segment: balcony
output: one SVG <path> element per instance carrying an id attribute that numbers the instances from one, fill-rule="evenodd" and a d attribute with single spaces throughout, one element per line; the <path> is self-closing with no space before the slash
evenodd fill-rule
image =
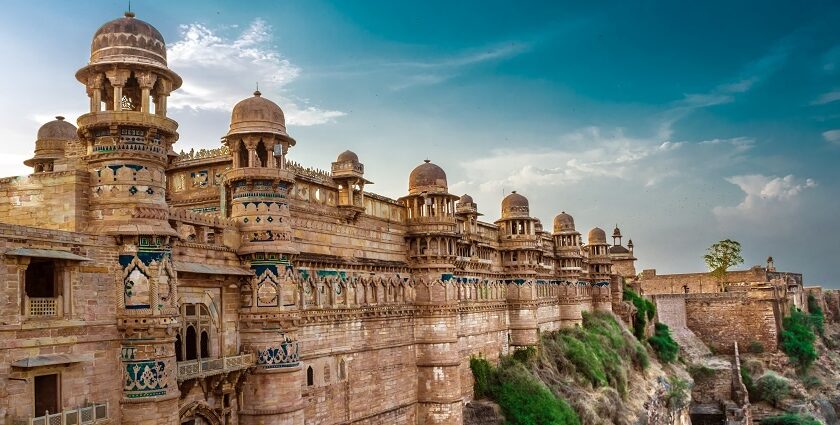
<path id="1" fill-rule="evenodd" d="M 227 373 L 238 370 L 246 369 L 255 365 L 255 361 L 253 353 L 247 353 L 236 356 L 208 359 L 193 360 L 178 362 L 177 365 L 178 369 L 177 380 L 181 382 L 191 379 L 200 378 Z"/>
<path id="2" fill-rule="evenodd" d="M 61 296 L 55 297 L 28 297 L 27 295 L 26 300 L 25 311 L 28 316 L 35 317 L 57 317 L 62 315 L 62 309 L 63 301 Z"/>
<path id="3" fill-rule="evenodd" d="M 105 403 L 93 404 L 86 406 L 51 414 L 48 411 L 44 416 L 32 417 L 25 419 L 17 419 L 13 420 L 13 425 L 78 425 L 99 424 L 108 423 L 110 418 L 109 413 L 109 403 Z"/>

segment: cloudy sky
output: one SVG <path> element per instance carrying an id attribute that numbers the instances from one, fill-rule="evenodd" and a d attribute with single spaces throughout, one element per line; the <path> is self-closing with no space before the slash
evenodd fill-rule
<path id="1" fill-rule="evenodd" d="M 281 2 L 133 1 L 136 16 L 155 25 L 167 39 L 170 67 L 184 78 L 184 85 L 171 99 L 170 115 L 180 123 L 180 149 L 219 147 L 219 138 L 226 132 L 232 105 L 252 92 L 255 86 L 285 109 L 291 134 L 298 142 L 289 155 L 300 163 L 327 169 L 338 153 L 348 148 L 358 153 L 377 193 L 397 198 L 405 193 L 409 171 L 427 157 L 447 170 L 451 193 L 471 193 L 490 222 L 497 218 L 502 195 L 514 189 L 530 199 L 532 213 L 547 225 L 558 211 L 570 212 L 583 232 L 596 225 L 609 230 L 616 224 L 635 241 L 639 267 L 668 272 L 702 271 L 704 249 L 715 241 L 728 237 L 743 243 L 746 266 L 759 264 L 772 254 L 779 268 L 806 273 L 806 282 L 840 288 L 835 265 L 840 255 L 840 29 L 840 4 L 835 1 L 781 2 L 600 2 L 598 7 L 569 2 L 366 2 L 285 1 Z M 0 17 L 0 39 L 4 52 L 0 121 L 5 148 L 0 160 L 3 175 L 27 174 L 21 162 L 31 154 L 38 126 L 56 114 L 76 118 L 88 106 L 84 90 L 72 75 L 87 62 L 91 36 L 102 23 L 121 15 L 127 4 L 107 1 L 59 2 L 7 1 Z"/>

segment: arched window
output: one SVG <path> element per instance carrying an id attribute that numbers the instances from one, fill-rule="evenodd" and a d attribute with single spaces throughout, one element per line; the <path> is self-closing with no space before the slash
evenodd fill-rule
<path id="1" fill-rule="evenodd" d="M 192 326 L 188 326 L 186 330 L 186 336 L 185 340 L 186 350 L 186 360 L 193 360 L 197 359 L 197 340 L 196 329 Z"/>
<path id="2" fill-rule="evenodd" d="M 261 139 L 256 148 L 256 153 L 258 158 L 260 167 L 266 167 L 268 164 L 268 152 L 265 145 Z"/>
<path id="3" fill-rule="evenodd" d="M 175 344 L 175 348 L 176 360 L 177 362 L 183 361 L 183 346 L 180 334 L 176 334 Z"/>
<path id="4" fill-rule="evenodd" d="M 250 167 L 249 160 L 249 152 L 244 142 L 240 142 L 238 146 L 239 167 Z"/>
<path id="5" fill-rule="evenodd" d="M 341 380 L 345 380 L 346 378 L 346 363 L 345 359 L 341 359 L 339 363 L 338 374 L 338 379 Z"/>
<path id="6" fill-rule="evenodd" d="M 307 378 L 307 386 L 313 386 L 314 384 L 314 372 L 312 366 L 308 366 L 306 374 Z"/>
<path id="7" fill-rule="evenodd" d="M 206 359 L 210 357 L 209 348 L 209 336 L 206 331 L 202 331 L 200 335 L 200 358 Z"/>

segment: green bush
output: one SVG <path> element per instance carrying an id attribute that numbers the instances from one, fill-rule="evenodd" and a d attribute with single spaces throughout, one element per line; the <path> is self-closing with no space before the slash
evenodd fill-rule
<path id="1" fill-rule="evenodd" d="M 817 332 L 820 336 L 824 336 L 824 322 L 825 320 L 823 312 L 819 304 L 813 294 L 809 294 L 807 300 L 808 305 L 809 317 L 811 323 L 813 327 Z"/>
<path id="2" fill-rule="evenodd" d="M 802 376 L 801 380 L 805 388 L 810 390 L 816 388 L 821 387 L 822 383 L 819 378 L 816 377 L 812 375 L 807 375 L 803 377 Z"/>
<path id="3" fill-rule="evenodd" d="M 749 344 L 747 348 L 749 353 L 758 354 L 764 353 L 765 349 L 764 345 L 759 341 L 754 340 L 749 343 Z"/>
<path id="4" fill-rule="evenodd" d="M 820 422 L 813 418 L 814 417 L 790 413 L 787 413 L 782 415 L 769 417 L 763 419 L 758 423 L 761 425 L 820 425 Z"/>
<path id="5" fill-rule="evenodd" d="M 669 386 L 666 397 L 669 407 L 673 409 L 678 409 L 686 406 L 690 398 L 689 385 L 687 381 L 675 376 L 671 376 L 669 379 Z"/>
<path id="6" fill-rule="evenodd" d="M 651 301 L 639 295 L 633 291 L 627 288 L 625 288 L 623 292 L 623 300 L 627 301 L 631 301 L 637 310 L 633 325 L 634 334 L 639 340 L 643 340 L 645 336 L 645 329 L 648 321 L 653 319 L 656 313 L 655 306 Z"/>
<path id="7" fill-rule="evenodd" d="M 492 392 L 492 387 L 496 384 L 492 381 L 495 379 L 493 368 L 486 359 L 477 357 L 470 357 L 470 365 L 474 378 L 474 392 L 475 398 L 480 398 L 489 397 Z"/>
<path id="8" fill-rule="evenodd" d="M 816 359 L 817 355 L 814 344 L 816 338 L 812 328 L 811 319 L 798 309 L 792 308 L 789 316 L 783 319 L 783 324 L 784 330 L 781 337 L 782 341 L 782 349 L 787 355 L 790 360 L 802 371 L 806 371 Z"/>
<path id="9" fill-rule="evenodd" d="M 536 348 L 531 346 L 523 348 L 518 348 L 513 352 L 512 357 L 513 359 L 522 363 L 528 363 L 531 359 L 535 357 L 536 353 Z"/>
<path id="10" fill-rule="evenodd" d="M 753 402 L 759 401 L 760 399 L 758 395 L 757 389 L 753 380 L 752 376 L 748 370 L 748 369 L 742 367 L 740 372 L 742 380 L 747 391 L 750 401 Z"/>
<path id="11" fill-rule="evenodd" d="M 714 370 L 704 365 L 699 365 L 693 364 L 688 367 L 688 372 L 694 381 L 698 382 L 706 380 L 714 375 Z"/>
<path id="12" fill-rule="evenodd" d="M 787 380 L 773 373 L 768 372 L 757 380 L 755 383 L 756 390 L 760 399 L 770 403 L 776 408 L 780 402 L 787 397 L 790 391 L 789 384 Z"/>
<path id="13" fill-rule="evenodd" d="M 474 389 L 476 398 L 487 397 L 498 403 L 504 412 L 507 424 L 514 425 L 536 425 L 547 424 L 570 425 L 580 425 L 580 421 L 573 409 L 563 400 L 559 399 L 547 388 L 529 372 L 522 362 L 511 358 L 502 358 L 499 368 L 495 368 L 484 359 L 473 357 L 470 361 L 470 366 L 475 380 Z"/>
<path id="14" fill-rule="evenodd" d="M 647 340 L 652 347 L 661 361 L 665 363 L 670 363 L 676 361 L 679 353 L 679 345 L 673 339 L 670 333 L 668 326 L 663 323 L 656 323 L 654 335 Z"/>

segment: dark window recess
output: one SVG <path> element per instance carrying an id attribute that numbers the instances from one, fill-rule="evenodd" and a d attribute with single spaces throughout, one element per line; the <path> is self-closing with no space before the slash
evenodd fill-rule
<path id="1" fill-rule="evenodd" d="M 307 386 L 313 386 L 314 384 L 314 374 L 313 367 L 309 366 L 306 373 L 307 375 Z"/>
<path id="2" fill-rule="evenodd" d="M 195 328 L 192 326 L 188 326 L 186 332 L 186 342 L 185 340 L 186 348 L 186 360 L 193 360 L 197 359 L 197 337 Z"/>
<path id="3" fill-rule="evenodd" d="M 209 348 L 209 337 L 207 331 L 202 331 L 200 335 L 200 357 L 205 359 L 210 357 Z"/>
<path id="4" fill-rule="evenodd" d="M 59 374 L 40 375 L 34 378 L 35 412 L 36 417 L 45 415 L 47 411 L 51 413 L 56 413 L 60 411 L 59 406 Z"/>
<path id="5" fill-rule="evenodd" d="M 25 276 L 25 285 L 26 295 L 32 298 L 47 298 L 58 296 L 55 283 L 55 267 L 53 261 L 35 261 L 33 260 L 26 269 Z"/>

